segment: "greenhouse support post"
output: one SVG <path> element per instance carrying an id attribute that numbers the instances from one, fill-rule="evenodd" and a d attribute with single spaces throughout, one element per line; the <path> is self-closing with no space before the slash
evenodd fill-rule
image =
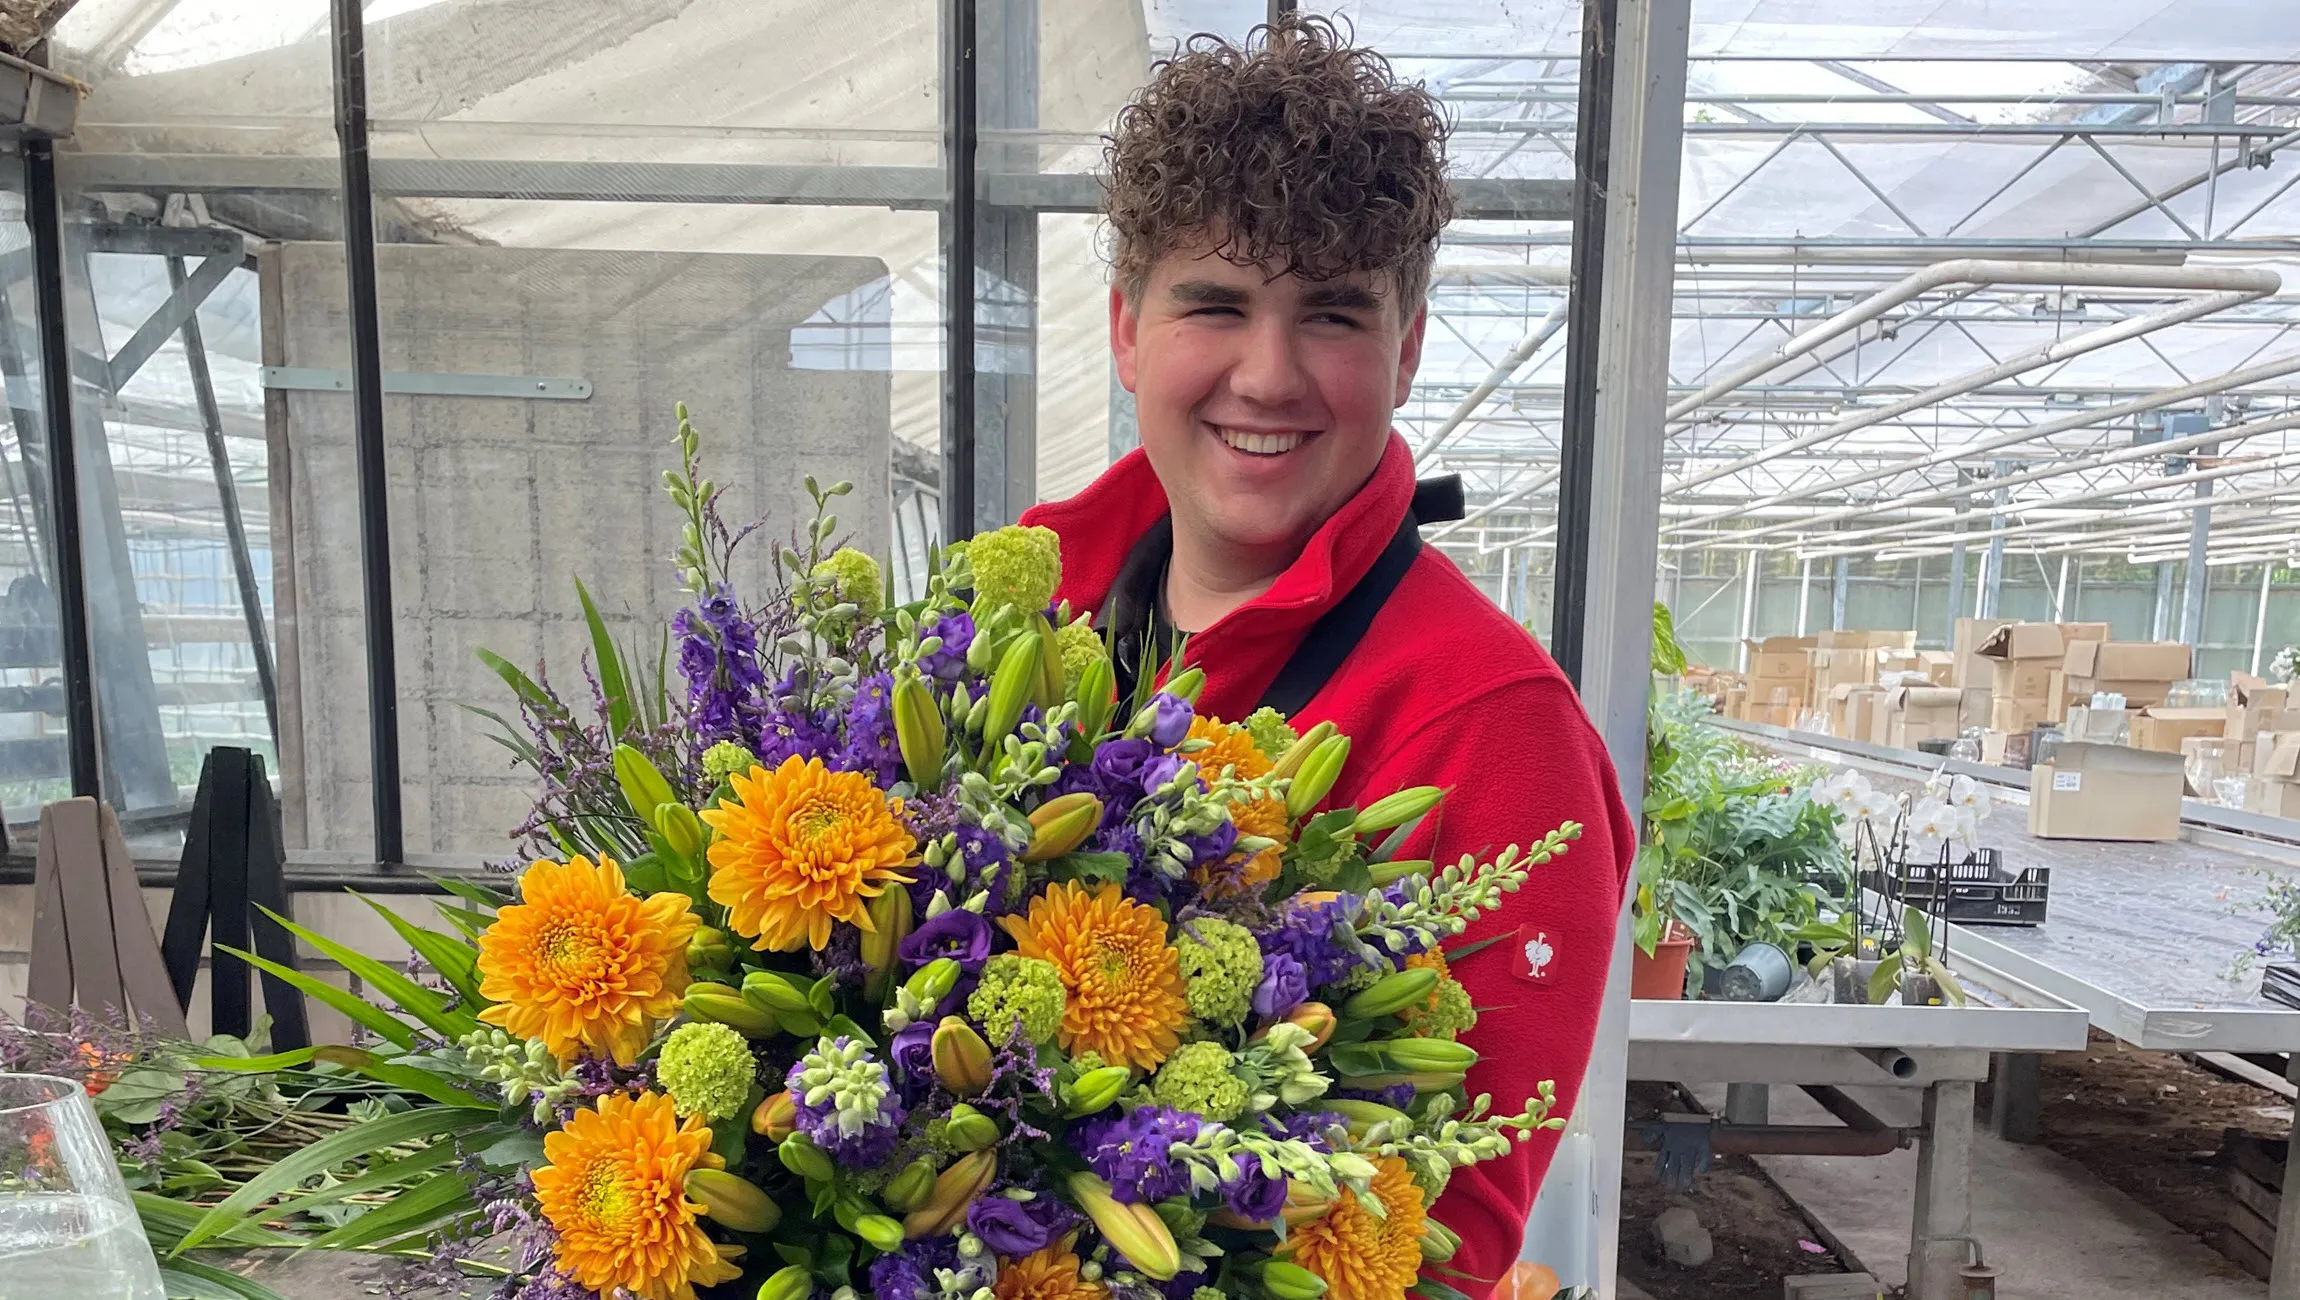
<path id="1" fill-rule="evenodd" d="M 2209 501 L 2212 491 L 2212 480 L 2195 483 L 2193 490 L 2199 504 L 2193 512 L 2187 554 L 2179 639 L 2193 646 L 2199 644 L 2203 633 L 2203 614 L 2207 597 L 2208 563 L 2212 509 Z M 2212 449 L 2206 448 L 2203 455 L 2209 456 Z"/>
<path id="2" fill-rule="evenodd" d="M 976 199 L 974 183 L 978 145 L 977 0 L 945 0 L 942 9 L 944 138 L 947 203 L 942 222 L 942 308 L 945 338 L 941 500 L 943 543 L 971 536 L 974 532 L 976 473 L 975 307 L 973 272 L 976 260 Z"/>
<path id="3" fill-rule="evenodd" d="M 2269 607 L 2276 564 L 2272 558 L 2263 562 L 2259 596 L 2256 609 L 2255 626 L 2249 672 L 2258 677 L 2263 671 Z M 2064 574 L 2067 562 L 2064 558 Z"/>

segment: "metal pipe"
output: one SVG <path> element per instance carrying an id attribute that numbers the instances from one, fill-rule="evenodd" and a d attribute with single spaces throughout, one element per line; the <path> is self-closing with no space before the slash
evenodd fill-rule
<path id="1" fill-rule="evenodd" d="M 1758 554 L 1751 552 L 1744 555 L 1744 581 L 1743 598 L 1739 624 L 1738 666 L 1743 672 L 1749 668 L 1749 642 L 1753 635 L 1758 583 Z"/>
<path id="2" fill-rule="evenodd" d="M 1857 1050 L 1894 1078 L 1900 1080 L 1906 1080 L 1914 1077 L 1918 1068 L 1914 1059 L 1901 1049 L 1887 1048 L 1863 1048 Z"/>
<path id="3" fill-rule="evenodd" d="M 945 331 L 942 513 L 943 543 L 970 538 L 976 530 L 976 441 L 975 341 L 976 181 L 978 78 L 977 59 L 978 13 L 976 0 L 946 0 L 943 6 L 945 175 L 949 198 L 942 239 L 944 253 L 942 290 Z"/>
<path id="4" fill-rule="evenodd" d="M 1571 298 L 1569 294 L 1559 298 L 1508 354 L 1493 366 L 1489 373 L 1448 415 L 1415 452 L 1416 462 L 1422 461 L 1436 452 L 1463 422 L 1480 407 L 1498 387 L 1509 380 L 1564 324 Z"/>
<path id="5" fill-rule="evenodd" d="M 2084 332 L 1966 374 L 1881 407 L 1860 411 L 1817 431 L 1666 484 L 1665 493 L 1680 492 L 1826 442 L 2018 374 L 2079 356 L 2205 315 L 2249 302 L 2276 291 L 2273 283 L 2266 290 L 2218 293 Z M 2278 280 L 2272 272 L 2261 272 L 2270 281 Z"/>
<path id="6" fill-rule="evenodd" d="M 88 613 L 74 411 L 75 399 L 63 277 L 63 243 L 52 141 L 41 137 L 24 141 L 25 208 L 32 263 L 46 451 L 54 595 L 59 617 L 69 776 L 74 797 L 102 796 L 91 637 Z"/>
<path id="7" fill-rule="evenodd" d="M 1698 392 L 1671 405 L 1667 419 L 1676 421 L 1827 340 L 1874 319 L 1923 294 L 1964 282 L 1980 287 L 2007 284 L 2100 288 L 2151 288 L 2193 290 L 2245 291 L 2253 298 L 2277 292 L 2282 282 L 2273 272 L 2246 269 L 2126 266 L 2080 266 L 2049 262 L 1959 258 L 1925 267 L 1782 344 L 1772 352 L 1743 364 Z"/>
<path id="8" fill-rule="evenodd" d="M 369 151 L 362 0 L 331 0 L 336 130 L 339 138 L 356 471 L 361 545 L 375 854 L 380 863 L 404 862 L 399 729 L 378 298 Z"/>
<path id="9" fill-rule="evenodd" d="M 1906 1147 L 1915 1139 L 1908 1130 L 1886 1129 L 1873 1131 L 1823 1125 L 1738 1125 L 1718 1122 L 1709 1124 L 1709 1149 L 1715 1154 L 1873 1157 L 1886 1155 Z M 1657 1126 L 1633 1124 L 1625 1129 L 1625 1149 L 1652 1150 L 1660 1148 Z"/>
<path id="10" fill-rule="evenodd" d="M 1886 1131 L 1891 1127 L 1840 1089 L 1830 1085 L 1809 1084 L 1799 1086 L 1811 1099 L 1842 1121 L 1850 1129 L 1865 1132 Z"/>
<path id="11" fill-rule="evenodd" d="M 2205 605 L 2208 598 L 2206 565 L 2211 533 L 2211 507 L 2201 503 L 2193 513 L 2187 556 L 2182 607 L 2180 640 L 2196 646 L 2201 638 Z M 2194 492 L 2199 502 L 2208 502 L 2212 492 L 2212 480 L 2207 478 L 2195 483 Z"/>

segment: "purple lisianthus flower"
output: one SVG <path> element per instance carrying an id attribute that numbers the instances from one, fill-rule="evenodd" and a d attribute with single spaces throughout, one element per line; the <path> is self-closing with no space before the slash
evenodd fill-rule
<path id="1" fill-rule="evenodd" d="M 1160 754 L 1143 765 L 1140 775 L 1140 785 L 1145 796 L 1153 795 L 1173 780 L 1189 760 L 1175 754 Z"/>
<path id="2" fill-rule="evenodd" d="M 976 1199 L 969 1208 L 966 1217 L 967 1228 L 996 1254 L 1009 1258 L 1018 1258 L 1043 1248 L 1052 1239 L 1047 1225 L 1034 1218 L 1025 1203 L 1002 1196 L 983 1196 Z"/>
<path id="3" fill-rule="evenodd" d="M 890 1045 L 889 1055 L 905 1097 L 914 1103 L 928 1094 L 934 1082 L 932 1064 L 931 1041 L 937 1022 L 932 1019 L 925 1019 L 912 1024 L 895 1034 Z"/>
<path id="4" fill-rule="evenodd" d="M 922 674 L 947 682 L 957 682 L 965 672 L 966 656 L 976 633 L 975 624 L 970 615 L 963 612 L 945 612 L 933 616 L 920 626 L 920 637 L 939 636 L 943 644 L 934 652 L 919 657 L 917 665 Z"/>
<path id="5" fill-rule="evenodd" d="M 1264 954 L 1263 977 L 1253 995 L 1252 1005 L 1256 1014 L 1266 1019 L 1275 1019 L 1283 1016 L 1309 998 L 1309 987 L 1307 974 L 1301 963 L 1288 952 L 1279 951 Z"/>
<path id="6" fill-rule="evenodd" d="M 1123 1203 L 1150 1203 L 1186 1192 L 1191 1185 L 1188 1167 L 1178 1167 L 1167 1156 L 1172 1143 L 1194 1140 L 1201 1124 L 1197 1116 L 1162 1105 L 1146 1105 L 1122 1115 L 1094 1119 L 1072 1131 L 1072 1144 L 1093 1171 L 1111 1185 L 1114 1198 Z"/>
<path id="7" fill-rule="evenodd" d="M 1226 1207 L 1241 1217 L 1256 1223 L 1265 1223 L 1278 1217 L 1287 1202 L 1288 1188 L 1286 1179 L 1269 1177 L 1262 1173 L 1259 1162 L 1241 1162 L 1239 1176 L 1224 1183 L 1221 1190 Z"/>
<path id="8" fill-rule="evenodd" d="M 1161 691 L 1154 695 L 1149 705 L 1152 715 L 1149 737 L 1152 743 L 1162 750 L 1170 750 L 1187 738 L 1194 715 L 1194 709 L 1190 702 L 1169 692 Z"/>
<path id="9" fill-rule="evenodd" d="M 958 962 L 963 973 L 976 974 L 989 956 L 993 937 L 988 922 L 978 913 L 954 908 L 924 922 L 898 945 L 899 954 L 908 967 L 914 970 L 940 958 L 950 958 Z"/>
<path id="10" fill-rule="evenodd" d="M 1192 849 L 1192 866 L 1202 866 L 1225 859 L 1232 851 L 1238 838 L 1238 830 L 1234 823 L 1224 820 L 1209 834 L 1184 836 L 1182 841 Z"/>

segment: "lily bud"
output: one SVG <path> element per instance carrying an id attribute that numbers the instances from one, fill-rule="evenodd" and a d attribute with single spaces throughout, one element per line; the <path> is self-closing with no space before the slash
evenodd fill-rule
<path id="1" fill-rule="evenodd" d="M 1081 734 L 1088 739 L 1098 739 L 1107 726 L 1116 705 L 1114 666 L 1105 658 L 1097 656 L 1084 669 L 1078 686 L 1077 701 L 1080 707 L 1079 723 Z"/>
<path id="2" fill-rule="evenodd" d="M 740 997 L 758 1012 L 772 1018 L 782 1027 L 800 1036 L 818 1032 L 820 1027 L 807 995 L 775 972 L 755 971 L 745 976 Z"/>
<path id="3" fill-rule="evenodd" d="M 1280 777 L 1293 777 L 1298 773 L 1310 754 L 1331 737 L 1338 734 L 1338 729 L 1331 720 L 1320 722 L 1303 734 L 1277 758 L 1273 766 L 1273 775 Z"/>
<path id="4" fill-rule="evenodd" d="M 778 1144 L 794 1133 L 796 1124 L 795 1101 L 786 1088 L 769 1096 L 754 1109 L 749 1120 L 752 1132 Z"/>
<path id="5" fill-rule="evenodd" d="M 1076 1118 L 1095 1113 L 1114 1103 L 1131 1078 L 1130 1068 L 1123 1066 L 1106 1066 L 1081 1074 L 1064 1093 L 1065 1116 Z"/>
<path id="6" fill-rule="evenodd" d="M 1434 869 L 1434 861 L 1425 859 L 1396 861 L 1369 864 L 1369 873 L 1373 886 L 1382 887 L 1409 876 L 1427 874 Z"/>
<path id="7" fill-rule="evenodd" d="M 964 1102 L 953 1106 L 945 1126 L 945 1139 L 952 1147 L 963 1152 L 973 1152 L 988 1149 L 997 1143 L 1002 1135 L 996 1120 Z"/>
<path id="8" fill-rule="evenodd" d="M 1206 676 L 1202 668 L 1192 667 L 1169 679 L 1164 688 L 1166 692 L 1174 695 L 1195 706 L 1206 680 Z"/>
<path id="9" fill-rule="evenodd" d="M 835 1175 L 835 1168 L 829 1156 L 814 1144 L 805 1134 L 794 1132 L 782 1140 L 777 1147 L 778 1158 L 787 1169 L 802 1178 L 822 1182 L 831 1181 Z"/>
<path id="10" fill-rule="evenodd" d="M 771 1038 L 780 1028 L 773 1017 L 761 1012 L 733 990 L 722 984 L 691 985 L 682 1003 L 683 1012 L 693 1021 L 725 1024 L 752 1038 Z"/>
<path id="11" fill-rule="evenodd" d="M 1426 814 L 1442 800 L 1445 791 L 1436 786 L 1421 786 L 1393 793 L 1360 811 L 1352 823 L 1351 830 L 1361 835 L 1391 829 Z"/>
<path id="12" fill-rule="evenodd" d="M 1077 849 L 1099 826 L 1103 811 L 1100 799 L 1088 792 L 1074 792 L 1047 801 L 1028 816 L 1034 833 L 1021 855 L 1023 861 L 1032 863 L 1050 861 Z"/>
<path id="13" fill-rule="evenodd" d="M 874 1213 L 857 1215 L 851 1230 L 873 1247 L 882 1252 L 890 1252 L 900 1249 L 906 1237 L 905 1224 L 888 1216 Z"/>
<path id="14" fill-rule="evenodd" d="M 732 962 L 733 951 L 727 937 L 722 931 L 706 926 L 699 926 L 690 940 L 687 950 L 687 959 L 690 970 L 723 968 Z"/>
<path id="15" fill-rule="evenodd" d="M 705 1215 L 734 1231 L 742 1233 L 763 1233 L 772 1231 L 781 1219 L 780 1209 L 763 1190 L 739 1176 L 722 1170 L 694 1169 L 685 1176 L 684 1190 L 687 1197 L 703 1206 Z"/>
<path id="16" fill-rule="evenodd" d="M 756 1300 L 803 1300 L 814 1290 L 814 1280 L 808 1268 L 801 1265 L 790 1265 L 776 1272 L 761 1284 L 756 1294 Z"/>
<path id="17" fill-rule="evenodd" d="M 860 936 L 860 955 L 865 966 L 876 977 L 881 977 L 893 963 L 897 946 L 913 930 L 913 906 L 909 890 L 901 884 L 886 886 L 878 896 L 869 900 L 865 911 L 873 927 Z"/>
<path id="18" fill-rule="evenodd" d="M 1465 1070 L 1476 1064 L 1481 1056 L 1475 1049 L 1456 1041 L 1436 1038 L 1408 1037 L 1383 1041 L 1377 1045 L 1381 1056 L 1400 1067 L 1411 1070 Z"/>
<path id="19" fill-rule="evenodd" d="M 1040 679 L 1033 697 L 1044 714 L 1065 698 L 1064 666 L 1055 630 L 1041 612 L 1030 615 L 1030 632 L 1035 634 L 1040 643 L 1039 667 Z"/>
<path id="20" fill-rule="evenodd" d="M 677 802 L 666 802 L 657 806 L 652 813 L 653 824 L 665 842 L 678 856 L 691 862 L 697 861 L 704 845 L 704 828 L 694 811 Z"/>
<path id="21" fill-rule="evenodd" d="M 1113 1198 L 1109 1185 L 1088 1170 L 1072 1173 L 1067 1183 L 1073 1202 L 1084 1210 L 1108 1243 L 1145 1275 L 1159 1281 L 1171 1280 L 1181 1269 L 1180 1252 L 1170 1230 L 1149 1205 L 1123 1205 Z"/>
<path id="22" fill-rule="evenodd" d="M 1321 1099 L 1319 1107 L 1341 1116 L 1353 1140 L 1363 1140 L 1377 1125 L 1410 1126 L 1411 1120 L 1405 1112 L 1374 1102 L 1350 1099 Z"/>
<path id="23" fill-rule="evenodd" d="M 1332 1198 L 1323 1196 L 1301 1180 L 1289 1179 L 1287 1200 L 1280 1217 L 1290 1227 L 1296 1227 L 1322 1217 L 1330 1211 L 1334 1203 Z"/>
<path id="24" fill-rule="evenodd" d="M 1272 1260 L 1263 1266 L 1260 1277 L 1264 1288 L 1273 1300 L 1318 1300 L 1326 1294 L 1327 1286 L 1325 1280 L 1306 1268 L 1286 1260 Z"/>
<path id="25" fill-rule="evenodd" d="M 937 1177 L 924 1204 L 906 1216 L 903 1224 L 905 1236 L 911 1239 L 949 1233 L 963 1220 L 968 1207 L 988 1186 L 996 1170 L 996 1156 L 990 1151 L 976 1151 L 960 1157 Z"/>
<path id="26" fill-rule="evenodd" d="M 988 754 L 1011 733 L 1040 681 L 1041 642 L 1033 634 L 1015 636 L 1004 653 L 992 678 L 982 733 L 983 751 Z"/>
<path id="27" fill-rule="evenodd" d="M 1382 977 L 1369 987 L 1353 995 L 1343 1003 L 1339 1011 L 1342 1016 L 1354 1019 L 1363 1019 L 1389 1015 L 1427 1000 L 1434 993 L 1443 976 L 1434 968 L 1420 967 L 1396 971 Z"/>
<path id="28" fill-rule="evenodd" d="M 951 992 L 962 972 L 959 963 L 950 958 L 936 958 L 913 974 L 904 986 L 904 991 L 924 1007 L 932 1008 Z"/>
<path id="29" fill-rule="evenodd" d="M 938 1171 L 929 1160 L 922 1158 L 908 1164 L 890 1180 L 882 1192 L 882 1197 L 890 1208 L 904 1214 L 923 1206 L 931 1191 Z"/>
<path id="30" fill-rule="evenodd" d="M 613 765 L 618 783 L 634 813 L 651 823 L 656 809 L 663 804 L 676 802 L 676 796 L 669 784 L 652 762 L 635 748 L 627 744 L 618 744 L 613 751 Z"/>
<path id="31" fill-rule="evenodd" d="M 973 1096 L 987 1089 L 991 1080 L 991 1050 L 985 1039 L 959 1016 L 945 1016 L 931 1037 L 930 1044 L 931 1059 L 937 1078 L 947 1090 L 958 1096 Z"/>
<path id="32" fill-rule="evenodd" d="M 1452 1230 L 1436 1220 L 1425 1218 L 1423 1235 L 1420 1240 L 1421 1253 L 1426 1262 L 1443 1263 L 1449 1261 L 1459 1249 L 1462 1240 Z"/>
<path id="33" fill-rule="evenodd" d="M 1324 1046 L 1336 1029 L 1338 1020 L 1331 1008 L 1321 1002 L 1306 1002 L 1299 1004 L 1284 1017 L 1284 1021 L 1298 1026 L 1312 1033 L 1312 1040 L 1303 1050 L 1307 1052 L 1315 1052 Z"/>
<path id="34" fill-rule="evenodd" d="M 931 790 L 940 784 L 946 754 L 947 730 L 942 713 L 924 679 L 910 674 L 896 685 L 893 696 L 893 714 L 899 749 L 910 780 L 922 790 Z"/>
<path id="35" fill-rule="evenodd" d="M 1290 786 L 1286 799 L 1288 817 L 1298 820 L 1305 816 L 1323 800 L 1337 781 L 1350 754 L 1351 742 L 1347 736 L 1335 735 L 1323 743 L 1305 760 Z"/>

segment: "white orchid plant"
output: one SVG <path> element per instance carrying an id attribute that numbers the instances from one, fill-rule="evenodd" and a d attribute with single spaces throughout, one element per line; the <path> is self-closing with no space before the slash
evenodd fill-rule
<path id="1" fill-rule="evenodd" d="M 1834 920 L 1809 925 L 1796 936 L 1816 947 L 1812 967 L 1816 977 L 1836 956 L 1870 956 L 1882 952 L 1884 939 L 1861 930 L 1857 872 L 1865 862 L 1884 869 L 1891 857 L 1907 862 L 1968 857 L 1978 849 L 1978 827 L 1992 811 L 1992 799 L 1985 785 L 1968 776 L 1937 769 L 1915 796 L 1896 796 L 1877 789 L 1860 772 L 1844 767 L 1820 779 L 1811 789 L 1813 799 L 1839 813 L 1838 832 L 1853 858 L 1855 879 L 1848 883 L 1847 906 Z M 1964 992 L 1933 950 L 1931 929 L 1919 908 L 1907 907 L 1904 914 L 1898 961 L 1882 961 L 1871 982 L 1870 1001 L 1878 1002 L 1899 985 L 1909 969 L 1933 976 L 1950 1002 L 1963 1005 Z"/>

